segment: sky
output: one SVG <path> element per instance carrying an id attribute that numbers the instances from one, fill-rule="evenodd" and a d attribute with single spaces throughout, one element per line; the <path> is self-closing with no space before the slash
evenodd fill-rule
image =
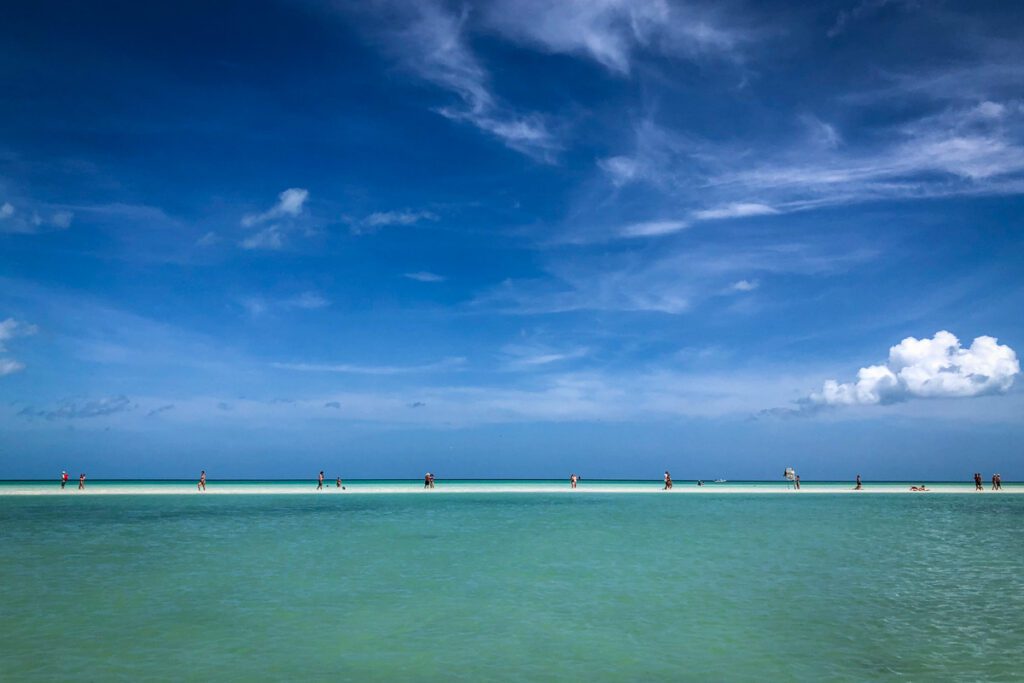
<path id="1" fill-rule="evenodd" d="M 1016 3 L 909 0 L 842 0 L 817 3 L 665 0 L 269 2 L 38 2 L 5 6 L 0 55 L 0 478 L 53 478 L 63 469 L 93 477 L 307 477 L 324 468 L 331 477 L 568 477 L 692 478 L 775 479 L 791 465 L 807 479 L 968 479 L 976 470 L 1024 480 L 1024 400 L 1019 359 L 1024 343 L 1024 7 Z"/>

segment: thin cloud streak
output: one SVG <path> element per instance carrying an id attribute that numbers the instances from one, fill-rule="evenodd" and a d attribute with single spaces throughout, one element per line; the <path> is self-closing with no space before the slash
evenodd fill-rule
<path id="1" fill-rule="evenodd" d="M 334 373 L 368 375 L 396 375 L 435 372 L 458 369 L 466 363 L 465 359 L 460 357 L 452 357 L 434 363 L 412 366 L 369 366 L 349 364 L 286 363 L 282 362 L 274 362 L 269 365 L 275 369 L 305 372 Z"/>

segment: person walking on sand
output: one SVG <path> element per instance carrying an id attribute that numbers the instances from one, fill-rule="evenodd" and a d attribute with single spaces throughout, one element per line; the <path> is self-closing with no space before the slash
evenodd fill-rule
<path id="1" fill-rule="evenodd" d="M 570 476 L 570 484 L 572 489 L 576 489 L 577 488 L 578 480 L 578 476 L 574 473 L 573 472 Z"/>
<path id="2" fill-rule="evenodd" d="M 800 476 L 797 474 L 794 479 L 795 489 L 798 490 L 800 489 Z"/>
<path id="3" fill-rule="evenodd" d="M 425 489 L 430 487 L 431 479 L 431 472 L 426 472 L 424 478 L 424 487 Z"/>
<path id="4" fill-rule="evenodd" d="M 429 473 L 429 488 L 434 490 L 435 486 L 435 476 L 433 473 Z"/>
<path id="5" fill-rule="evenodd" d="M 323 490 L 324 475 L 324 471 L 320 471 L 318 477 L 318 481 L 317 490 Z"/>
<path id="6" fill-rule="evenodd" d="M 993 491 L 997 490 L 997 475 L 993 474 L 991 478 L 991 489 L 989 489 Z"/>
<path id="7" fill-rule="evenodd" d="M 857 473 L 856 478 L 854 490 L 862 490 L 863 486 L 862 485 L 861 475 Z"/>
<path id="8" fill-rule="evenodd" d="M 673 488 L 673 484 L 670 473 L 666 470 L 664 473 L 664 490 L 669 490 Z"/>
<path id="9" fill-rule="evenodd" d="M 974 473 L 975 491 L 983 491 L 982 477 L 981 473 Z"/>
<path id="10" fill-rule="evenodd" d="M 78 488 L 80 490 L 84 490 L 85 486 L 86 476 L 83 472 L 79 477 L 79 481 Z"/>
<path id="11" fill-rule="evenodd" d="M 205 492 L 206 488 L 206 474 L 205 470 L 201 470 L 201 475 L 197 484 L 197 490 Z"/>
<path id="12" fill-rule="evenodd" d="M 998 474 L 995 475 L 996 479 L 996 490 L 1001 490 L 1001 474 L 996 473 Z"/>
<path id="13" fill-rule="evenodd" d="M 69 475 L 66 471 L 62 471 L 60 482 L 60 486 L 61 490 L 64 490 L 69 479 Z"/>

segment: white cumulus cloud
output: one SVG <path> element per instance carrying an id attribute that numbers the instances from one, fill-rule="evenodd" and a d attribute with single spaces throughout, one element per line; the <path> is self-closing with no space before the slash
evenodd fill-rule
<path id="1" fill-rule="evenodd" d="M 930 339 L 907 338 L 891 348 L 886 364 L 860 368 L 855 381 L 847 383 L 827 380 L 819 392 L 811 393 L 810 404 L 835 406 L 884 404 L 915 398 L 941 398 L 968 397 L 1007 392 L 1020 372 L 1020 366 L 1014 350 L 989 336 L 976 337 L 970 346 L 964 349 L 956 336 L 947 331 L 939 331 Z"/>

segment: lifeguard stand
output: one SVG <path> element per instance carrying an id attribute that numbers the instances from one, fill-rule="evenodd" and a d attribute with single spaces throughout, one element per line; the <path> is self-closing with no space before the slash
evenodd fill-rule
<path id="1" fill-rule="evenodd" d="M 788 482 L 788 488 L 795 488 L 796 471 L 791 467 L 787 467 L 784 472 L 784 476 Z"/>

